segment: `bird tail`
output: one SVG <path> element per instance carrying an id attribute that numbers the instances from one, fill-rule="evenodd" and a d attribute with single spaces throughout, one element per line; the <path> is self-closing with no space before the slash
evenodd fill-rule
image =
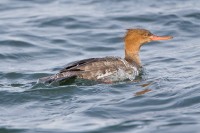
<path id="1" fill-rule="evenodd" d="M 74 82 L 74 80 L 75 80 L 77 76 L 73 74 L 68 74 L 58 73 L 58 74 L 50 76 L 45 77 L 38 79 L 37 83 L 49 84 L 56 83 L 54 82 L 61 84 L 65 83 L 65 84 L 69 83 L 68 84 L 72 82 Z"/>

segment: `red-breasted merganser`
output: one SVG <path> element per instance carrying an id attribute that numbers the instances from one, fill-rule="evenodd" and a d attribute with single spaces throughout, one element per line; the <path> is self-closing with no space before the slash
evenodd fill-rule
<path id="1" fill-rule="evenodd" d="M 126 34 L 124 38 L 125 44 L 125 58 L 113 57 L 95 58 L 91 58 L 78 61 L 69 64 L 63 69 L 58 73 L 54 75 L 48 77 L 44 77 L 40 79 L 39 80 L 40 83 L 50 83 L 65 80 L 65 81 L 72 78 L 84 79 L 105 83 L 110 83 L 120 81 L 130 80 L 130 81 L 134 80 L 136 76 L 138 76 L 141 69 L 141 62 L 139 56 L 140 47 L 144 44 L 153 41 L 164 40 L 168 40 L 174 38 L 171 36 L 159 36 L 153 35 L 150 31 L 143 29 L 128 29 Z"/>

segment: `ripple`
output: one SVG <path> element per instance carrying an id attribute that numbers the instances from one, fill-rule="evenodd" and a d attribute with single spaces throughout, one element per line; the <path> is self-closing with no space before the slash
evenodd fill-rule
<path id="1" fill-rule="evenodd" d="M 200 19 L 200 13 L 198 12 L 194 12 L 190 13 L 183 16 L 190 18 Z"/>
<path id="2" fill-rule="evenodd" d="M 0 41 L 0 46 L 3 47 L 1 46 L 14 47 L 24 47 L 22 48 L 26 47 L 24 48 L 28 47 L 32 47 L 35 46 L 35 45 L 28 42 L 17 40 L 3 40 L 5 41 Z"/>
<path id="3" fill-rule="evenodd" d="M 73 17 L 63 17 L 59 18 L 47 18 L 36 20 L 35 20 L 31 23 L 38 23 L 39 21 L 39 25 L 40 27 L 44 27 L 59 26 L 63 26 L 67 23 L 77 23 L 77 19 Z M 29 22 L 31 22 L 30 20 Z"/>

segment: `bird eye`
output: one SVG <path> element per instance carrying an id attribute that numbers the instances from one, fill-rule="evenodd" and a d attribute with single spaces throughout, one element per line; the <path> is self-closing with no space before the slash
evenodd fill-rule
<path id="1" fill-rule="evenodd" d="M 151 35 L 149 33 L 145 33 L 144 36 L 146 37 Z"/>
<path id="2" fill-rule="evenodd" d="M 144 36 L 147 37 L 152 35 L 150 32 L 149 33 L 145 33 Z"/>

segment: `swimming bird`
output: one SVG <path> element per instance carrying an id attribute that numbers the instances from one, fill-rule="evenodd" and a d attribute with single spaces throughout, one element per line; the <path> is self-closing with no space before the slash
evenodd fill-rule
<path id="1" fill-rule="evenodd" d="M 54 75 L 46 77 L 41 78 L 37 81 L 40 83 L 48 83 L 57 82 L 65 80 L 66 81 L 72 79 L 83 79 L 95 81 L 103 83 L 110 83 L 127 80 L 132 81 L 138 76 L 140 72 L 142 67 L 141 62 L 139 56 L 139 52 L 142 45 L 152 41 L 167 40 L 169 40 L 173 38 L 172 36 L 157 36 L 153 34 L 149 31 L 145 29 L 140 29 L 136 28 L 138 29 L 128 29 L 124 38 L 125 46 L 125 58 L 115 57 L 93 58 L 85 59 L 73 62 L 68 64 L 64 69 L 60 70 L 60 72 Z"/>

